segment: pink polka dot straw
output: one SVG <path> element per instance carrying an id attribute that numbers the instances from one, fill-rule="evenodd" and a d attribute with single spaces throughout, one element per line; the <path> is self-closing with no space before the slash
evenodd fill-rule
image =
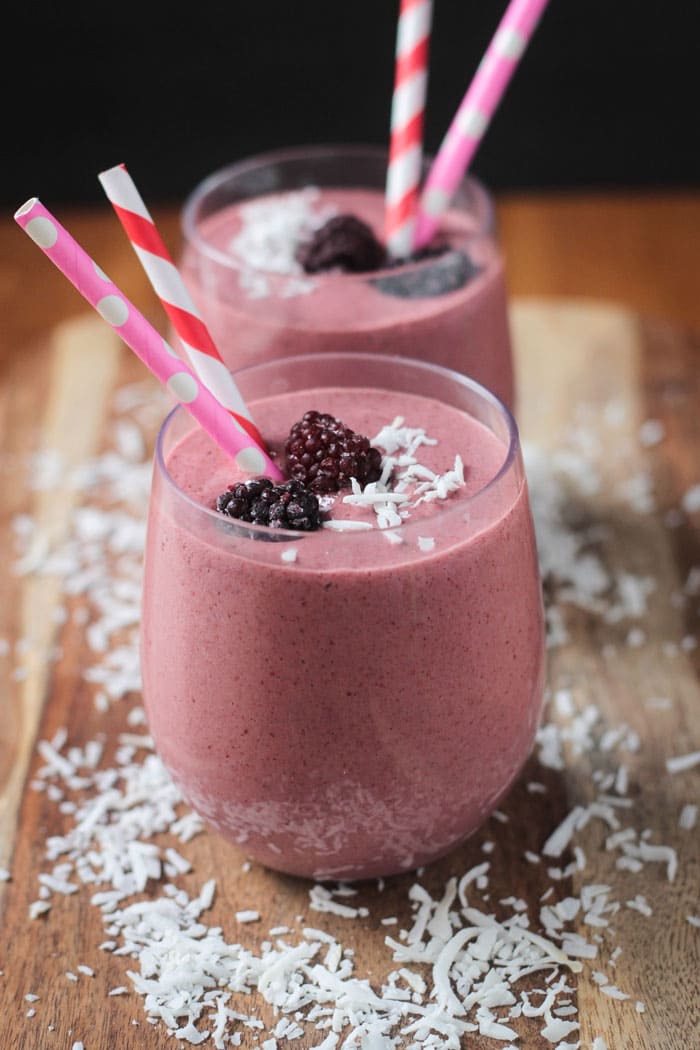
<path id="1" fill-rule="evenodd" d="M 432 13 L 432 0 L 401 0 L 396 34 L 394 84 L 390 123 L 390 144 L 385 193 L 385 239 L 388 252 L 393 258 L 406 258 L 412 253 L 423 152 L 423 127 L 428 75 L 428 54 Z"/>
<path id="2" fill-rule="evenodd" d="M 231 414 L 240 426 L 262 446 L 263 440 L 240 393 L 186 287 L 126 166 L 120 164 L 99 174 L 99 179 L 153 288 L 167 313 L 191 366 L 205 385 Z"/>
<path id="3" fill-rule="evenodd" d="M 441 216 L 449 206 L 458 187 L 487 129 L 495 111 L 547 5 L 548 0 L 511 0 L 448 130 L 433 163 L 420 196 L 414 242 L 414 251 L 427 245 L 436 231 Z"/>
<path id="4" fill-rule="evenodd" d="M 134 352 L 175 398 L 200 424 L 220 447 L 246 472 L 266 475 L 276 481 L 284 480 L 279 468 L 271 459 L 268 453 L 230 414 L 129 300 L 116 287 L 83 249 L 37 198 L 30 198 L 13 216 L 19 225 Z"/>

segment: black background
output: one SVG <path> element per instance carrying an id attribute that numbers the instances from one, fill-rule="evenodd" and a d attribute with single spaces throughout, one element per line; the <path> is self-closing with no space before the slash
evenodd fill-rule
<path id="1" fill-rule="evenodd" d="M 11 210 L 35 194 L 49 206 L 105 201 L 96 173 L 124 161 L 148 204 L 180 201 L 201 177 L 218 167 L 258 151 L 315 142 L 387 143 L 393 76 L 393 54 L 398 0 L 233 0 L 172 6 L 156 3 L 99 5 L 99 0 L 14 6 L 4 16 L 5 58 L 2 64 L 5 158 L 0 168 L 0 198 Z M 659 3 L 648 0 L 551 0 L 474 160 L 472 170 L 494 190 L 693 187 L 700 183 L 699 111 L 700 5 L 696 0 Z M 505 9 L 505 0 L 435 0 L 425 138 L 427 149 L 434 152 Z"/>

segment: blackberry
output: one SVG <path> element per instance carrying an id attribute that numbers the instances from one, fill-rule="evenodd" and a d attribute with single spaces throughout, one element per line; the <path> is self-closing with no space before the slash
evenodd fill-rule
<path id="1" fill-rule="evenodd" d="M 216 506 L 218 511 L 234 519 L 270 527 L 302 531 L 315 531 L 321 527 L 320 509 L 317 497 L 299 481 L 295 479 L 276 485 L 267 477 L 234 484 L 217 498 Z"/>
<path id="2" fill-rule="evenodd" d="M 370 226 L 352 215 L 344 214 L 333 217 L 313 233 L 310 239 L 300 245 L 295 256 L 305 272 L 311 274 L 333 269 L 357 273 L 377 270 L 385 264 L 386 253 L 384 248 L 375 236 Z"/>
<path id="3" fill-rule="evenodd" d="M 301 482 L 314 492 L 320 494 L 331 493 L 350 486 L 350 479 L 355 478 L 362 485 L 378 480 L 381 475 L 381 453 L 371 445 L 367 438 L 356 433 L 330 414 L 308 411 L 291 429 L 285 443 L 287 471 L 292 478 Z"/>

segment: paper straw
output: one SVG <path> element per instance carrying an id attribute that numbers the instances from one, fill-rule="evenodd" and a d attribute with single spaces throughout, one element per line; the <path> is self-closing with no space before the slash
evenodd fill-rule
<path id="1" fill-rule="evenodd" d="M 174 397 L 200 424 L 220 447 L 246 472 L 266 475 L 276 481 L 283 480 L 283 475 L 264 449 L 244 430 L 138 310 L 109 279 L 84 250 L 37 198 L 30 198 L 15 214 L 15 220 L 101 316 L 111 326 Z"/>
<path id="2" fill-rule="evenodd" d="M 489 125 L 491 119 L 525 50 L 549 0 L 511 0 L 507 9 L 447 132 L 430 170 L 420 197 L 415 234 L 414 250 L 424 247 L 434 235 L 440 217 L 448 207 Z"/>
<path id="3" fill-rule="evenodd" d="M 388 253 L 395 258 L 407 258 L 413 251 L 415 225 L 422 168 L 424 114 L 428 76 L 428 54 L 433 0 L 401 0 L 396 39 L 394 85 L 390 124 L 390 145 L 385 194 L 385 240 Z"/>
<path id="4" fill-rule="evenodd" d="M 121 164 L 101 173 L 98 177 L 154 290 L 162 303 L 182 344 L 190 364 L 201 380 L 222 405 L 229 410 L 236 420 L 261 446 L 264 442 L 240 393 L 182 279 L 131 176 L 125 165 Z"/>

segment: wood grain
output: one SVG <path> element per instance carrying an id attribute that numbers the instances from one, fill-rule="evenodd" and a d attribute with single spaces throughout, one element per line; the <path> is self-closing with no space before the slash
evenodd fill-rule
<path id="1" fill-rule="evenodd" d="M 696 279 L 700 262 L 700 196 L 697 192 L 633 193 L 620 191 L 609 193 L 543 193 L 535 195 L 502 195 L 496 200 L 500 236 L 505 250 L 509 286 L 513 297 L 552 296 L 568 299 L 578 297 L 627 306 L 632 312 L 661 320 L 670 320 L 680 328 L 700 329 L 700 297 Z"/>
<path id="2" fill-rule="evenodd" d="M 14 455 L 21 458 L 27 448 L 59 451 L 66 471 L 77 466 L 96 451 L 102 441 L 108 400 L 113 390 L 120 353 L 120 341 L 105 339 L 104 323 L 88 316 L 84 321 L 59 327 L 42 357 L 47 357 L 46 385 L 34 382 L 34 369 L 29 374 L 30 384 L 18 377 L 28 402 L 43 390 L 44 404 L 34 403 L 21 422 L 18 434 L 32 440 L 14 446 Z M 58 603 L 61 585 L 57 577 L 37 578 L 30 575 L 14 581 L 13 594 L 4 606 L 4 615 L 12 618 L 6 626 L 17 631 L 17 639 L 32 640 L 23 665 L 28 677 L 16 685 L 20 698 L 17 728 L 4 744 L 15 758 L 0 768 L 3 791 L 0 806 L 0 864 L 8 859 L 1 855 L 8 850 L 16 825 L 16 813 L 38 722 L 47 695 L 49 663 L 48 656 L 58 630 L 50 615 Z M 66 536 L 77 491 L 67 488 L 52 491 L 50 501 L 37 491 L 28 501 L 19 471 L 4 502 L 10 510 L 12 496 L 23 500 L 12 508 L 12 512 L 31 515 L 42 544 L 53 548 Z M 17 435 L 13 419 L 8 418 L 7 431 Z M 41 426 L 32 425 L 40 418 Z"/>
<path id="3" fill-rule="evenodd" d="M 139 996 L 106 998 L 109 988 L 125 984 L 130 961 L 97 951 L 104 936 L 101 913 L 90 905 L 87 890 L 55 902 L 47 918 L 29 923 L 26 914 L 44 864 L 45 835 L 59 833 L 64 820 L 45 794 L 23 789 L 40 764 L 33 745 L 64 724 L 77 745 L 103 732 L 114 742 L 136 697 L 99 715 L 81 671 L 87 658 L 84 635 L 72 620 L 63 628 L 52 621 L 59 589 L 31 577 L 7 574 L 2 633 L 15 641 L 31 632 L 37 643 L 24 681 L 10 681 L 2 725 L 2 864 L 11 868 L 13 881 L 1 886 L 0 991 L 7 1050 L 36 1046 L 70 1047 L 79 1038 L 88 1050 L 159 1048 L 173 1045 L 164 1030 L 146 1025 Z M 640 819 L 680 851 L 678 879 L 671 885 L 655 865 L 633 879 L 615 870 L 611 856 L 601 851 L 600 829 L 591 825 L 582 841 L 589 862 L 584 881 L 608 882 L 619 900 L 643 892 L 654 905 L 655 915 L 642 921 L 633 911 L 621 912 L 601 947 L 601 970 L 614 943 L 623 945 L 615 980 L 646 1004 L 645 1014 L 601 996 L 589 979 L 576 982 L 583 1047 L 601 1034 L 612 1049 L 683 1050 L 697 1044 L 699 938 L 684 916 L 697 910 L 699 853 L 697 837 L 677 830 L 678 811 L 688 798 L 690 774 L 669 779 L 662 763 L 670 751 L 699 746 L 698 659 L 693 651 L 662 661 L 658 646 L 698 628 L 660 603 L 645 621 L 647 644 L 639 650 L 625 646 L 621 628 L 602 629 L 594 617 L 573 616 L 570 642 L 550 653 L 550 680 L 568 683 L 579 703 L 594 702 L 612 726 L 624 721 L 637 731 L 643 746 L 630 763 Z M 627 419 L 619 440 L 631 439 L 647 417 L 663 420 L 668 437 L 651 455 L 659 512 L 642 516 L 622 513 L 609 495 L 618 481 L 614 456 L 604 486 L 585 508 L 591 519 L 607 523 L 603 549 L 608 566 L 634 561 L 635 571 L 654 573 L 659 593 L 676 590 L 700 559 L 700 538 L 692 520 L 673 531 L 662 526 L 662 515 L 698 477 L 698 341 L 672 326 L 643 320 L 627 310 L 594 303 L 521 299 L 512 308 L 520 388 L 519 412 L 524 439 L 554 450 L 581 403 L 601 407 L 615 399 L 623 401 Z M 67 526 L 72 500 L 67 493 L 50 505 L 23 485 L 23 453 L 50 444 L 74 462 L 102 447 L 110 424 L 110 395 L 120 384 L 142 377 L 141 367 L 100 322 L 83 316 L 14 357 L 1 402 L 11 456 L 2 473 L 5 538 L 16 513 L 36 514 L 56 536 Z M 414 876 L 391 879 L 381 893 L 374 884 L 362 885 L 353 903 L 369 907 L 368 918 L 347 922 L 310 911 L 307 884 L 254 866 L 245 872 L 243 854 L 207 832 L 187 847 L 195 871 L 179 881 L 193 893 L 210 873 L 219 874 L 219 891 L 209 920 L 256 949 L 274 924 L 327 928 L 356 950 L 357 970 L 377 982 L 392 968 L 383 945 L 382 916 L 396 916 L 401 927 L 410 925 L 407 892 Z M 492 819 L 483 833 L 425 871 L 422 884 L 438 896 L 446 879 L 484 860 L 483 838 L 494 841 L 494 875 L 489 888 L 494 901 L 511 893 L 524 898 L 535 916 L 545 883 L 537 867 L 522 861 L 525 850 L 535 851 L 573 804 L 590 800 L 591 783 L 582 764 L 560 772 L 530 764 L 503 807 L 510 819 L 506 826 Z M 233 913 L 248 906 L 261 909 L 265 922 L 236 930 Z M 673 710 L 651 716 L 640 701 L 651 695 L 672 695 Z M 532 1021 L 519 1027 L 527 1048 L 550 1047 Z M 534 777 L 549 789 L 535 809 L 525 785 Z M 72 984 L 64 975 L 83 962 L 97 972 Z M 582 875 L 558 884 L 561 895 L 580 892 Z M 23 996 L 30 990 L 41 997 L 30 1020 Z M 44 655 L 59 640 L 64 649 L 61 659 L 47 662 Z M 468 1045 L 484 1050 L 494 1044 L 475 1036 Z M 261 1018 L 272 1020 L 268 1007 L 258 1003 Z M 605 643 L 615 645 L 614 657 L 604 651 Z"/>
<path id="4" fill-rule="evenodd" d="M 700 889 L 700 851 L 696 832 L 690 844 L 676 825 L 682 803 L 698 796 L 697 782 L 665 774 L 664 755 L 697 749 L 700 740 L 698 652 L 678 652 L 668 661 L 659 654 L 664 642 L 698 636 L 697 609 L 685 619 L 663 597 L 681 589 L 692 566 L 700 564 L 700 533 L 688 519 L 675 531 L 662 525 L 664 515 L 699 478 L 700 427 L 698 421 L 700 341 L 664 322 L 650 322 L 611 306 L 530 301 L 516 306 L 513 316 L 523 393 L 521 427 L 525 436 L 551 447 L 573 417 L 576 400 L 602 408 L 612 400 L 623 398 L 627 421 L 617 440 L 635 444 L 639 425 L 649 418 L 662 422 L 668 437 L 651 458 L 654 488 L 658 496 L 658 512 L 652 515 L 621 514 L 609 495 L 616 482 L 614 454 L 600 495 L 588 499 L 587 514 L 606 523 L 605 556 L 609 567 L 625 564 L 641 575 L 655 577 L 658 597 L 643 624 L 648 637 L 642 650 L 625 645 L 624 632 L 608 627 L 602 636 L 593 624 L 581 624 L 575 645 L 556 650 L 549 670 L 553 679 L 568 681 L 581 704 L 595 703 L 611 725 L 627 723 L 639 734 L 642 744 L 636 765 L 642 826 L 657 829 L 664 842 L 676 845 L 685 861 L 672 889 L 659 891 L 660 874 L 643 888 L 614 869 L 611 858 L 598 853 L 595 880 L 625 889 L 619 899 L 646 893 L 655 906 L 654 922 L 641 924 L 633 912 L 621 912 L 615 921 L 617 939 L 624 947 L 615 972 L 621 986 L 636 987 L 647 1008 L 634 1027 L 629 1017 L 605 999 L 591 983 L 580 982 L 578 990 L 583 1040 L 602 1033 L 610 1047 L 681 1048 L 699 1042 L 698 977 L 700 970 L 700 942 L 684 916 L 696 913 Z M 672 697 L 673 710 L 654 716 L 642 702 L 649 697 Z M 589 858 L 600 851 L 600 833 L 590 825 L 580 844 Z M 568 782 L 567 795 L 572 802 L 582 802 L 579 784 Z M 577 876 L 573 883 L 574 893 L 592 879 L 587 869 L 584 880 Z M 604 644 L 615 644 L 614 656 L 603 655 Z"/>
<path id="5" fill-rule="evenodd" d="M 75 497 L 67 492 L 52 501 L 27 486 L 26 455 L 43 447 L 57 448 L 74 463 L 104 448 L 111 423 L 111 393 L 125 383 L 143 379 L 143 368 L 98 319 L 85 315 L 83 301 L 10 220 L 0 222 L 0 426 L 3 436 L 0 483 L 4 569 L 0 574 L 0 636 L 11 650 L 0 659 L 0 867 L 10 867 L 13 881 L 0 884 L 0 1001 L 7 1050 L 70 1046 L 80 1038 L 88 1050 L 157 1050 L 174 1045 L 164 1030 L 146 1024 L 139 995 L 106 999 L 108 989 L 127 983 L 128 960 L 97 951 L 104 936 L 102 918 L 85 891 L 56 901 L 45 920 L 26 919 L 44 863 L 45 838 L 69 825 L 46 796 L 26 787 L 40 764 L 34 743 L 64 725 L 77 745 L 103 732 L 113 743 L 138 697 L 98 714 L 82 672 L 89 657 L 83 630 L 73 618 L 82 601 L 74 598 L 66 625 L 55 623 L 52 610 L 63 601 L 56 584 L 11 572 L 14 519 L 30 514 L 57 538 L 67 528 Z M 698 520 L 686 516 L 674 530 L 663 527 L 663 516 L 700 477 L 699 367 L 700 300 L 696 282 L 700 249 L 700 194 L 606 194 L 503 197 L 496 202 L 511 291 L 520 388 L 519 417 L 524 438 L 555 451 L 582 403 L 601 410 L 614 399 L 623 402 L 626 420 L 618 439 L 633 444 L 639 424 L 650 417 L 664 422 L 667 440 L 644 455 L 651 466 L 659 510 L 642 516 L 626 512 L 612 496 L 622 480 L 619 455 L 611 455 L 601 490 L 576 509 L 607 528 L 599 547 L 609 569 L 623 564 L 655 577 L 658 597 L 676 593 L 700 558 Z M 576 982 L 583 1048 L 600 1034 L 611 1050 L 686 1050 L 700 1045 L 700 937 L 684 916 L 699 913 L 700 851 L 697 834 L 678 831 L 680 804 L 698 796 L 697 770 L 672 778 L 665 774 L 664 757 L 700 747 L 697 649 L 667 655 L 664 645 L 698 633 L 697 600 L 683 608 L 655 599 L 644 622 L 648 640 L 639 650 L 625 645 L 624 629 L 576 611 L 570 621 L 571 642 L 550 652 L 550 681 L 567 682 L 579 703 L 594 702 L 611 725 L 625 721 L 640 734 L 641 751 L 629 760 L 636 820 L 680 851 L 679 875 L 672 885 L 655 864 L 633 879 L 615 869 L 594 824 L 585 829 L 586 881 L 607 881 L 618 899 L 644 892 L 656 911 L 646 920 L 623 908 L 601 946 L 601 970 L 614 944 L 624 946 L 615 970 L 617 982 L 647 1004 L 645 1014 L 601 996 L 589 979 Z M 243 871 L 244 855 L 207 832 L 187 846 L 195 870 L 178 881 L 193 893 L 210 872 L 223 873 L 210 919 L 254 948 L 275 924 L 327 928 L 356 950 L 358 971 L 378 982 L 388 968 L 380 918 L 394 914 L 404 927 L 410 920 L 406 894 L 413 877 L 390 880 L 381 895 L 374 884 L 362 886 L 354 902 L 368 905 L 369 917 L 344 924 L 309 910 L 306 884 L 259 868 Z M 483 860 L 482 839 L 495 841 L 491 896 L 522 895 L 535 917 L 545 883 L 537 867 L 522 862 L 574 804 L 590 799 L 591 783 L 584 761 L 560 773 L 531 763 L 507 800 L 508 825 L 490 821 L 483 833 L 426 871 L 422 881 L 438 895 L 447 877 Z M 61 220 L 143 312 L 159 326 L 164 315 L 107 204 L 104 208 L 60 213 Z M 167 244 L 176 253 L 180 239 L 177 211 L 165 208 L 154 214 Z M 236 930 L 232 914 L 243 907 L 260 907 L 265 922 Z M 551 1049 L 534 1022 L 519 1028 L 527 1050 Z M 669 696 L 673 708 L 651 714 L 642 701 L 650 696 Z M 534 777 L 549 789 L 535 805 L 524 785 Z M 73 983 L 64 976 L 83 962 L 97 973 Z M 580 891 L 581 876 L 559 883 L 561 896 Z M 40 994 L 35 1017 L 27 1018 L 26 992 Z M 637 445 L 624 470 L 631 475 L 640 465 Z M 468 1046 L 483 1050 L 494 1043 L 474 1037 Z M 28 638 L 32 644 L 24 654 L 15 646 Z"/>

